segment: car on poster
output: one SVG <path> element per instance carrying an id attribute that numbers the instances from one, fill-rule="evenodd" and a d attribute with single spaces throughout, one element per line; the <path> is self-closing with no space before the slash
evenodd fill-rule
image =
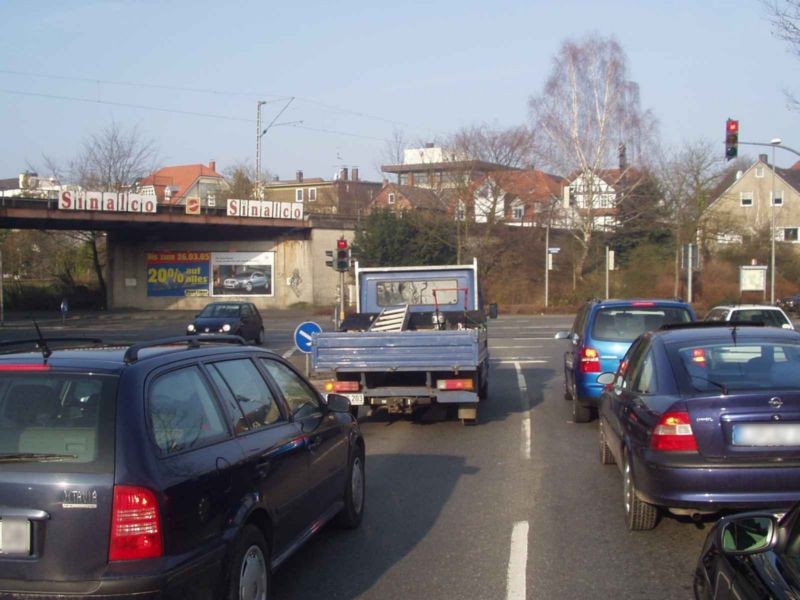
<path id="1" fill-rule="evenodd" d="M 274 251 L 266 252 L 211 252 L 212 296 L 236 295 L 241 296 L 274 296 L 273 279 Z"/>

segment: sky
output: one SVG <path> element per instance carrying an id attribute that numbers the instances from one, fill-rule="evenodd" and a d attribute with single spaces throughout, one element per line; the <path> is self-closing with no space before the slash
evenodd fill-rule
<path id="1" fill-rule="evenodd" d="M 301 169 L 307 177 L 332 178 L 338 167 L 359 167 L 362 179 L 380 180 L 389 140 L 398 132 L 415 148 L 421 142 L 441 140 L 461 128 L 481 124 L 500 129 L 529 121 L 528 99 L 541 91 L 562 41 L 594 33 L 617 38 L 628 57 L 631 79 L 640 85 L 642 108 L 651 109 L 658 120 L 661 144 L 672 147 L 703 138 L 718 143 L 723 154 L 725 120 L 730 117 L 740 120 L 740 141 L 768 141 L 779 136 L 787 146 L 800 149 L 800 113 L 788 110 L 784 89 L 800 93 L 800 60 L 773 33 L 761 0 L 582 0 L 406 1 L 401 3 L 307 0 L 302 2 L 170 0 L 0 0 L 0 161 L 0 178 L 13 177 L 30 167 L 48 176 L 44 156 L 63 167 L 79 153 L 82 141 L 114 124 L 154 142 L 161 166 L 215 161 L 220 172 L 242 163 L 255 164 L 257 102 L 268 102 L 261 108 L 264 127 L 277 116 L 276 124 L 262 136 L 262 168 L 289 180 Z M 799 157 L 778 150 L 776 165 L 789 166 Z M 754 158 L 759 150 L 740 148 Z"/>

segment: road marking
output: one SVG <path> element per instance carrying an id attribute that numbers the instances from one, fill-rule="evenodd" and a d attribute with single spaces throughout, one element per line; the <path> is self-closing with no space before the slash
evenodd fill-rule
<path id="1" fill-rule="evenodd" d="M 523 458 L 530 459 L 531 455 L 531 432 L 530 409 L 530 404 L 527 391 L 527 385 L 521 368 L 520 361 L 515 361 L 515 367 L 517 375 L 518 386 L 520 390 L 521 400 L 521 407 L 523 412 L 522 429 L 522 440 L 521 447 Z"/>
<path id="2" fill-rule="evenodd" d="M 283 358 L 287 359 L 294 354 L 297 349 L 296 347 L 292 347 L 287 351 L 282 354 Z"/>
<path id="3" fill-rule="evenodd" d="M 539 345 L 520 345 L 504 346 L 500 346 L 490 345 L 489 348 L 493 350 L 498 349 L 536 349 L 543 347 Z"/>
<path id="4" fill-rule="evenodd" d="M 506 600 L 526 600 L 526 580 L 528 545 L 529 524 L 526 520 L 514 523 L 511 538 L 511 543 L 507 575 L 507 585 Z"/>
<path id="5" fill-rule="evenodd" d="M 545 364 L 549 362 L 546 360 L 533 359 L 529 359 L 518 357 L 508 357 L 501 359 L 491 359 L 491 362 L 497 364 L 514 364 L 518 363 L 539 364 Z"/>

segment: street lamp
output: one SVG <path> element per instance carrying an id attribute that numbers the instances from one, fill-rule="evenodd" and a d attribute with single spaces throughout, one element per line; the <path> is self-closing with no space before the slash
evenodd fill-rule
<path id="1" fill-rule="evenodd" d="M 770 288 L 770 301 L 774 306 L 775 300 L 775 150 L 776 146 L 780 145 L 782 141 L 780 138 L 773 138 L 770 142 L 772 149 L 772 165 L 771 188 L 770 198 L 771 206 L 771 227 L 770 231 L 771 237 L 771 247 L 770 270 L 771 281 Z"/>
<path id="2" fill-rule="evenodd" d="M 287 109 L 295 98 L 291 96 L 283 107 L 263 130 L 261 124 L 261 107 L 268 103 L 265 101 L 257 101 L 257 116 L 256 127 L 257 131 L 256 152 L 256 165 L 255 182 L 256 198 L 261 199 L 261 139 L 266 132 L 273 126 L 302 123 L 302 121 L 297 121 L 289 123 L 275 123 L 280 116 Z"/>

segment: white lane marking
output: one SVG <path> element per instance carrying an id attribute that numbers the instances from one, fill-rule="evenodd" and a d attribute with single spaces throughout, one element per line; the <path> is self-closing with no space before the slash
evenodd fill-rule
<path id="1" fill-rule="evenodd" d="M 288 358 L 293 355 L 296 352 L 297 348 L 295 347 L 293 347 L 287 351 L 282 354 L 283 358 Z"/>
<path id="2" fill-rule="evenodd" d="M 520 521 L 513 524 L 507 575 L 507 583 L 506 600 L 526 600 L 526 581 L 528 546 L 529 523 L 526 521 Z"/>
<path id="3" fill-rule="evenodd" d="M 556 340 L 552 337 L 513 337 L 508 339 L 512 341 L 539 341 L 543 340 L 554 341 L 562 341 L 560 340 Z"/>
<path id="4" fill-rule="evenodd" d="M 490 345 L 490 349 L 538 349 L 543 347 L 539 345 L 520 345 L 502 346 Z"/>
<path id="5" fill-rule="evenodd" d="M 522 429 L 522 438 L 521 449 L 523 458 L 530 459 L 531 455 L 531 432 L 530 409 L 530 404 L 527 391 L 527 385 L 521 368 L 520 361 L 515 361 L 515 367 L 517 375 L 518 386 L 520 391 L 521 407 L 523 412 Z"/>
<path id="6" fill-rule="evenodd" d="M 497 364 L 510 364 L 523 363 L 544 364 L 548 362 L 547 360 L 527 359 L 516 357 L 510 357 L 512 358 L 500 359 L 491 359 L 491 362 Z"/>

